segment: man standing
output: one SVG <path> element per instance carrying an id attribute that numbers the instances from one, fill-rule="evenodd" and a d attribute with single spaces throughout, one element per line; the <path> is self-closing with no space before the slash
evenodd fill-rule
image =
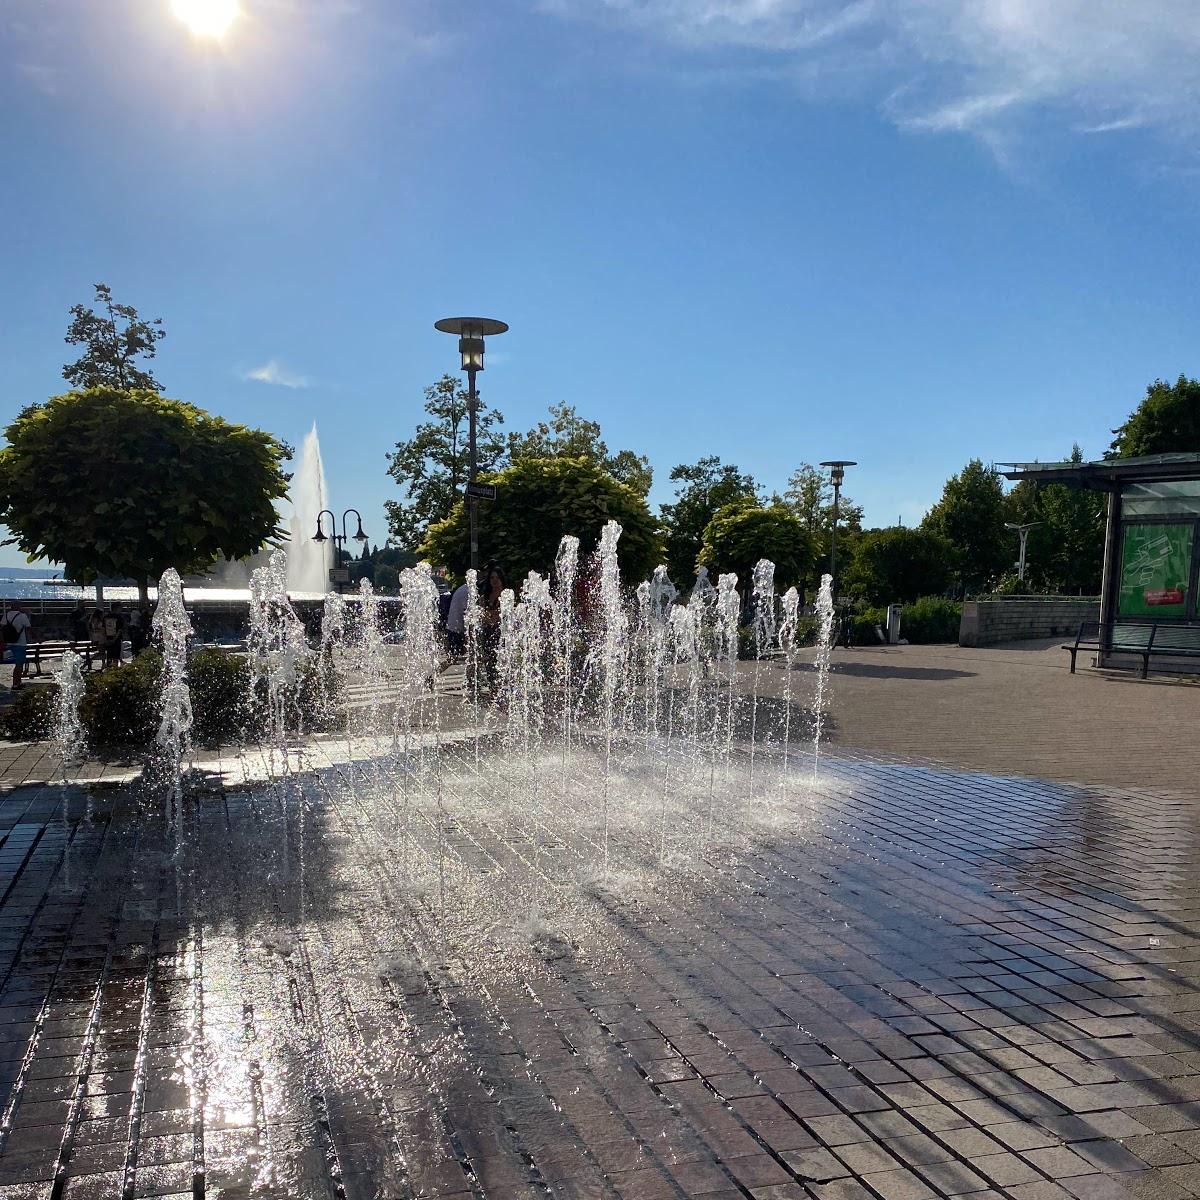
<path id="1" fill-rule="evenodd" d="M 468 596 L 468 585 L 464 582 L 452 595 L 445 625 L 448 647 L 452 656 L 457 659 L 463 657 L 465 650 L 465 618 Z"/>
<path id="2" fill-rule="evenodd" d="M 5 645 L 4 660 L 13 664 L 12 689 L 17 690 L 23 686 L 23 677 L 27 654 L 28 641 L 32 626 L 31 619 L 18 602 L 11 602 L 0 618 L 0 635 Z"/>

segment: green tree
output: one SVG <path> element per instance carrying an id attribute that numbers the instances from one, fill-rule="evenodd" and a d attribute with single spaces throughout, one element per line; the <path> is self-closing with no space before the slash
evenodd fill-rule
<path id="1" fill-rule="evenodd" d="M 953 576 L 953 550 L 941 536 L 923 528 L 892 527 L 865 531 L 856 540 L 848 564 L 840 582 L 842 589 L 849 594 L 862 597 L 872 604 L 913 601 L 922 596 L 941 594 L 948 588 Z"/>
<path id="2" fill-rule="evenodd" d="M 1181 375 L 1173 386 L 1159 379 L 1147 387 L 1147 395 L 1125 423 L 1113 431 L 1115 437 L 1106 458 L 1123 458 L 1174 452 L 1200 453 L 1200 381 Z"/>
<path id="3" fill-rule="evenodd" d="M 718 456 L 707 456 L 692 464 L 679 464 L 671 471 L 670 479 L 679 483 L 674 504 L 663 504 L 660 511 L 669 573 L 677 586 L 686 589 L 695 573 L 705 530 L 717 511 L 726 505 L 743 498 L 754 498 L 758 490 L 751 475 L 742 473 L 734 464 L 722 464 Z"/>
<path id="4" fill-rule="evenodd" d="M 610 454 L 598 423 L 578 416 L 575 406 L 564 404 L 550 405 L 549 418 L 523 434 L 513 433 L 508 436 L 508 451 L 511 460 L 563 457 L 586 458 L 619 482 L 624 484 L 642 496 L 648 495 L 653 479 L 653 473 L 647 457 L 626 449 Z"/>
<path id="5" fill-rule="evenodd" d="M 165 335 L 160 317 L 147 321 L 140 318 L 135 307 L 114 303 L 110 287 L 103 282 L 94 285 L 94 308 L 76 304 L 69 310 L 72 320 L 65 338 L 68 344 L 86 346 L 83 355 L 73 363 L 64 365 L 62 375 L 74 389 L 107 388 L 161 392 L 162 387 L 150 370 L 141 368 L 136 360 L 155 358 L 157 344 Z"/>
<path id="6" fill-rule="evenodd" d="M 549 574 L 562 536 L 569 533 L 580 537 L 581 555 L 593 551 L 605 522 L 613 518 L 624 527 L 617 553 L 624 578 L 632 583 L 647 577 L 661 560 L 661 546 L 655 522 L 644 498 L 610 476 L 590 459 L 559 456 L 545 459 L 521 458 L 487 479 L 497 486 L 497 500 L 480 505 L 480 547 L 483 561 L 493 560 L 501 564 L 510 585 L 517 589 L 530 569 Z M 432 525 L 418 551 L 422 557 L 461 576 L 469 562 L 469 531 L 462 501 L 458 502 L 447 519 Z"/>
<path id="7" fill-rule="evenodd" d="M 818 560 L 818 551 L 814 538 L 790 509 L 782 505 L 762 506 L 750 498 L 735 501 L 719 510 L 705 529 L 699 562 L 708 568 L 714 578 L 721 573 L 735 572 L 745 595 L 750 583 L 754 565 L 763 557 L 775 563 L 775 583 L 778 591 L 801 584 L 810 578 Z"/>
<path id="8" fill-rule="evenodd" d="M 25 409 L 6 429 L 8 444 L 0 453 L 0 520 L 14 536 L 9 540 L 30 558 L 63 563 L 69 577 L 84 583 L 102 577 L 132 578 L 143 585 L 171 566 L 183 573 L 203 573 L 220 556 L 246 558 L 280 535 L 275 502 L 287 494 L 287 478 L 282 469 L 287 449 L 268 433 L 227 422 L 192 405 L 163 397 L 151 390 L 130 391 L 96 388 L 62 395 Z"/>
<path id="9" fill-rule="evenodd" d="M 791 475 L 782 500 L 797 515 L 806 530 L 815 537 L 827 553 L 833 518 L 833 488 L 827 473 L 808 463 L 804 463 Z M 843 493 L 839 498 L 839 534 L 860 532 L 863 509 Z"/>
<path id="10" fill-rule="evenodd" d="M 1005 570 L 1011 558 L 1010 531 L 1005 529 L 1007 510 L 1000 475 L 977 459 L 972 459 L 961 471 L 946 482 L 941 498 L 925 517 L 922 527 L 944 538 L 952 546 L 954 571 L 959 587 L 966 591 L 980 591 Z"/>
<path id="11" fill-rule="evenodd" d="M 425 390 L 424 410 L 433 420 L 420 424 L 410 440 L 398 442 L 388 457 L 388 473 L 405 491 L 405 500 L 385 503 L 391 535 L 400 548 L 415 551 L 430 524 L 446 519 L 460 498 L 469 474 L 469 426 L 468 391 L 452 375 L 445 375 Z M 494 470 L 504 462 L 505 442 L 499 427 L 504 423 L 502 414 L 479 401 L 477 412 L 477 457 L 479 473 Z"/>
<path id="12" fill-rule="evenodd" d="M 1030 585 L 1067 594 L 1099 594 L 1102 569 L 1105 517 L 1104 497 L 1095 492 L 1059 484 L 1038 484 L 1030 480 L 1021 480 L 1007 496 L 1008 519 L 1016 524 L 1037 523 L 1028 535 L 1026 580 Z M 1018 534 L 1009 530 L 1014 562 L 1019 552 Z M 1084 454 L 1076 444 L 1069 460 L 1082 463 Z"/>

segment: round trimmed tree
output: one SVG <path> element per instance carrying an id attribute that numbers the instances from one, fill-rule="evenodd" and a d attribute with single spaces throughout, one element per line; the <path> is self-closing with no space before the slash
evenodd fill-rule
<path id="1" fill-rule="evenodd" d="M 612 518 L 624 527 L 617 551 L 623 578 L 632 583 L 648 577 L 663 556 L 657 526 L 644 498 L 611 477 L 590 459 L 557 456 L 552 458 L 522 458 L 503 470 L 479 478 L 497 486 L 497 499 L 479 503 L 479 529 L 481 564 L 494 560 L 502 566 L 510 585 L 517 588 L 531 569 L 547 575 L 552 567 L 561 537 L 569 533 L 579 537 L 581 556 L 594 551 L 604 524 Z M 418 550 L 421 557 L 462 575 L 469 564 L 469 529 L 464 504 L 460 499 L 446 519 L 430 526 Z"/>
<path id="2" fill-rule="evenodd" d="M 779 592 L 803 583 L 812 577 L 818 558 L 818 549 L 814 538 L 790 509 L 780 505 L 763 507 L 751 498 L 732 503 L 718 510 L 706 527 L 698 562 L 708 568 L 713 578 L 721 573 L 736 572 L 741 589 L 748 594 L 754 565 L 763 557 L 775 563 L 775 587 Z"/>
<path id="3" fill-rule="evenodd" d="M 154 391 L 98 387 L 64 394 L 24 409 L 5 431 L 9 443 L 0 453 L 0 521 L 10 529 L 10 541 L 30 558 L 62 563 L 69 577 L 85 584 L 99 578 L 133 578 L 143 587 L 170 566 L 184 573 L 203 572 L 220 556 L 244 559 L 281 534 L 275 502 L 287 494 L 286 447 L 268 433 L 224 421 L 191 404 L 163 397 Z"/>

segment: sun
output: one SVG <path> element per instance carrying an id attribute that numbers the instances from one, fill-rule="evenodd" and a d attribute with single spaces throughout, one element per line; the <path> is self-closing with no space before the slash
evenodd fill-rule
<path id="1" fill-rule="evenodd" d="M 171 7 L 175 16 L 183 22 L 194 36 L 219 39 L 226 33 L 239 14 L 238 0 L 171 0 Z"/>

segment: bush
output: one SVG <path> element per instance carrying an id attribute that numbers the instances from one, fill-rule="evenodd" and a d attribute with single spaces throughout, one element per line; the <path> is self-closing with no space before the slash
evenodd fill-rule
<path id="1" fill-rule="evenodd" d="M 35 741 L 47 738 L 53 735 L 54 705 L 58 687 L 52 686 L 25 686 L 10 706 L 0 717 L 0 735 L 7 739 L 17 741 Z"/>
<path id="2" fill-rule="evenodd" d="M 91 745 L 141 747 L 153 740 L 158 728 L 161 657 L 157 651 L 147 649 L 126 665 L 108 668 L 87 677 L 80 712 Z"/>
<path id="3" fill-rule="evenodd" d="M 957 643 L 961 619 L 962 607 L 960 603 L 935 596 L 925 596 L 904 607 L 901 616 L 901 637 L 914 644 Z"/>
<path id="4" fill-rule="evenodd" d="M 247 657 L 213 648 L 201 647 L 190 656 L 188 664 L 188 679 L 193 709 L 193 737 L 197 743 L 209 745 L 227 745 L 244 740 L 257 732 L 257 715 L 249 704 L 250 673 Z"/>
<path id="5" fill-rule="evenodd" d="M 886 631 L 886 609 L 878 607 L 868 607 L 855 612 L 850 618 L 851 626 L 850 631 L 852 644 L 857 646 L 882 644 L 875 628 Z"/>

